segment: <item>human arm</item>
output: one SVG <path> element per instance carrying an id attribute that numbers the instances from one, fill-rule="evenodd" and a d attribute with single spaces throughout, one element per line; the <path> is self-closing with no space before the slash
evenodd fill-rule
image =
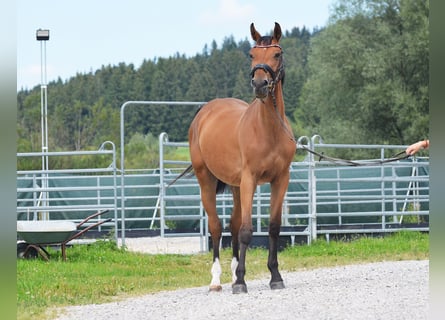
<path id="1" fill-rule="evenodd" d="M 412 144 L 411 145 L 407 147 L 406 151 L 405 151 L 407 155 L 412 155 L 416 154 L 419 150 L 424 149 L 428 149 L 429 147 L 429 139 L 425 139 L 427 140 L 422 140 Z"/>

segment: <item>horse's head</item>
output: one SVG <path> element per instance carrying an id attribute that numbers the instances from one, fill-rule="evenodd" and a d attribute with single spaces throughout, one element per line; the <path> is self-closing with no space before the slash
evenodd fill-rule
<path id="1" fill-rule="evenodd" d="M 280 25 L 275 23 L 274 31 L 272 36 L 261 36 L 252 23 L 250 27 L 252 38 L 256 43 L 250 51 L 251 63 L 251 84 L 254 90 L 256 97 L 262 99 L 266 97 L 269 93 L 274 90 L 276 84 L 284 78 L 284 70 L 282 52 L 282 47 L 278 44 L 282 34 Z"/>

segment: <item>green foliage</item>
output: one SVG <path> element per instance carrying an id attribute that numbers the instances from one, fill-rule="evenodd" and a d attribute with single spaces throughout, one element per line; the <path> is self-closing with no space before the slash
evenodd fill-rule
<path id="1" fill-rule="evenodd" d="M 150 133 L 144 135 L 139 133 L 135 133 L 127 144 L 125 149 L 126 157 L 125 165 L 127 169 L 155 168 L 159 168 L 159 142 L 157 137 Z M 189 153 L 188 148 L 170 147 L 164 150 L 164 156 L 170 159 L 174 158 L 178 160 L 189 160 Z"/>
<path id="2" fill-rule="evenodd" d="M 306 131 L 319 133 L 328 142 L 391 144 L 409 144 L 422 138 L 428 137 L 428 66 L 428 18 L 429 6 L 426 0 L 381 0 L 363 1 L 339 0 L 328 27 L 311 40 L 312 53 L 309 58 L 309 75 L 306 80 L 300 100 L 303 108 L 295 113 L 295 121 L 307 124 Z"/>
<path id="3" fill-rule="evenodd" d="M 135 133 L 130 140 L 125 150 L 127 155 L 125 164 L 127 168 L 155 168 L 159 166 L 159 148 L 158 139 L 151 134 L 143 135 L 139 133 Z"/>

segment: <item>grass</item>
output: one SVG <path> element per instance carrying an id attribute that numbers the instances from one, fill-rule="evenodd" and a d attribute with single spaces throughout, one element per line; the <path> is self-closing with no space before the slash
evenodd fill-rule
<path id="1" fill-rule="evenodd" d="M 17 319 L 49 319 L 55 315 L 54 307 L 108 302 L 126 297 L 182 288 L 208 285 L 210 281 L 210 271 L 212 260 L 212 253 L 189 255 L 175 255 L 171 254 L 155 255 L 139 254 L 120 249 L 111 241 L 99 241 L 91 245 L 79 245 L 67 249 L 67 262 L 62 261 L 60 252 L 51 250 L 51 261 L 21 259 L 17 261 Z M 428 259 L 429 245 L 428 234 L 413 232 L 403 232 L 382 238 L 361 237 L 350 241 L 330 241 L 319 240 L 308 246 L 297 246 L 289 247 L 279 253 L 280 271 L 292 271 L 330 266 L 391 260 L 419 260 Z M 263 249 L 250 249 L 247 255 L 247 266 L 246 281 L 256 278 L 269 275 L 266 265 L 267 251 Z M 231 282 L 230 266 L 231 250 L 223 250 L 221 254 L 221 262 L 223 270 L 222 283 Z"/>

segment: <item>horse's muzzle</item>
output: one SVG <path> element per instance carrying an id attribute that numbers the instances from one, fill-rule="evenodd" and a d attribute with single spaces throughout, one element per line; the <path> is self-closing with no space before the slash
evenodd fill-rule
<path id="1" fill-rule="evenodd" d="M 256 97 L 257 98 L 263 99 L 263 98 L 267 97 L 267 96 L 269 92 L 269 81 L 264 79 L 255 79 L 253 78 L 251 82 L 252 87 Z"/>

